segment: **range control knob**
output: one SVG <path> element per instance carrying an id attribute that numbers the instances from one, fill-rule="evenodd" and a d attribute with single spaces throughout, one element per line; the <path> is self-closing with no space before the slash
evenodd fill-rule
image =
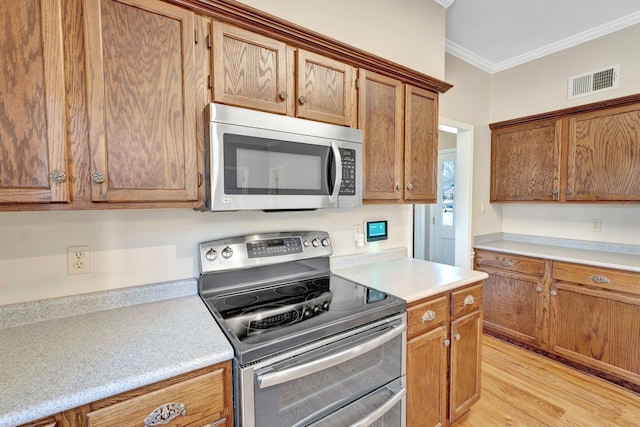
<path id="1" fill-rule="evenodd" d="M 314 238 L 312 241 L 313 248 L 314 247 L 319 247 L 320 245 L 320 240 L 318 238 Z"/>
<path id="2" fill-rule="evenodd" d="M 327 238 L 323 238 L 321 241 L 322 246 L 325 247 L 330 246 L 330 240 Z"/>
<path id="3" fill-rule="evenodd" d="M 206 253 L 205 255 L 206 259 L 210 261 L 214 261 L 217 258 L 218 254 L 214 249 L 209 249 Z"/>
<path id="4" fill-rule="evenodd" d="M 329 302 L 327 301 L 326 301 L 322 304 L 322 308 L 325 310 L 328 310 L 330 306 Z"/>
<path id="5" fill-rule="evenodd" d="M 316 306 L 313 307 L 313 314 L 318 314 L 320 311 L 320 307 L 316 305 Z"/>
<path id="6" fill-rule="evenodd" d="M 309 247 L 310 243 L 309 240 L 305 239 L 303 242 L 304 247 Z"/>
<path id="7" fill-rule="evenodd" d="M 223 258 L 227 259 L 231 257 L 233 254 L 233 250 L 228 246 L 222 250 L 222 254 Z"/>

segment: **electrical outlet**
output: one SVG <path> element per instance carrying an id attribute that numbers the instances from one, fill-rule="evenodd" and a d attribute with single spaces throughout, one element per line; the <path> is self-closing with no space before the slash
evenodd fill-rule
<path id="1" fill-rule="evenodd" d="M 71 246 L 67 248 L 67 259 L 68 275 L 84 274 L 90 272 L 90 246 Z"/>
<path id="2" fill-rule="evenodd" d="M 599 218 L 593 218 L 591 219 L 590 220 L 590 232 L 600 232 L 601 230 L 601 219 Z"/>

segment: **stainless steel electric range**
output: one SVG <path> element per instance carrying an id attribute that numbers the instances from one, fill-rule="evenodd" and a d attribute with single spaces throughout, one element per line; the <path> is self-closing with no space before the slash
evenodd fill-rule
<path id="1" fill-rule="evenodd" d="M 234 396 L 236 425 L 244 427 L 327 426 L 404 426 L 406 417 L 405 386 L 406 302 L 401 299 L 331 274 L 328 261 L 333 249 L 327 232 L 304 231 L 257 234 L 204 242 L 199 245 L 200 263 L 199 293 L 234 348 Z"/>

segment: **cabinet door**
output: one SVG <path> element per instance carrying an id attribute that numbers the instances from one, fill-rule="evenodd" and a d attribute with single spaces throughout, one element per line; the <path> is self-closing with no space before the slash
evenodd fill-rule
<path id="1" fill-rule="evenodd" d="M 553 351 L 571 359 L 640 384 L 640 297 L 561 282 L 555 282 L 552 286 L 551 309 L 551 329 L 550 338 Z"/>
<path id="2" fill-rule="evenodd" d="M 418 427 L 425 427 L 444 426 L 446 422 L 447 370 L 447 326 L 442 326 L 413 339 L 407 343 L 407 426 Z"/>
<path id="3" fill-rule="evenodd" d="M 492 131 L 491 154 L 491 182 L 490 197 L 492 202 L 511 201 L 551 201 L 559 199 L 560 183 L 560 163 L 562 120 L 544 122 L 510 127 Z"/>
<path id="4" fill-rule="evenodd" d="M 197 199 L 198 173 L 196 163 L 196 102 L 194 48 L 194 13 L 158 0 L 84 0 L 85 20 L 88 106 L 90 149 L 92 161 L 92 200 L 97 201 L 187 201 Z"/>
<path id="5" fill-rule="evenodd" d="M 0 203 L 69 202 L 69 189 L 68 156 L 65 127 L 65 111 L 61 8 L 60 0 L 25 0 L 21 1 L 5 1 L 0 4 L 0 68 Z"/>
<path id="6" fill-rule="evenodd" d="M 403 142 L 404 122 L 404 88 L 402 82 L 368 71 L 360 70 L 359 99 L 359 113 L 360 127 L 363 133 L 363 163 L 364 201 L 403 201 L 404 194 L 402 185 L 404 164 Z"/>
<path id="7" fill-rule="evenodd" d="M 338 125 L 351 126 L 352 122 L 353 94 L 354 79 L 352 66 L 303 50 L 299 49 L 297 55 L 297 89 L 296 116 L 303 118 L 337 124 Z"/>
<path id="8" fill-rule="evenodd" d="M 480 398 L 481 346 L 481 312 L 475 312 L 454 320 L 451 324 L 450 383 L 449 398 L 449 418 L 452 423 L 469 410 L 472 405 Z"/>
<path id="9" fill-rule="evenodd" d="M 477 269 L 488 273 L 489 277 L 483 281 L 483 321 L 486 328 L 530 344 L 540 346 L 543 323 L 543 281 L 541 277 L 537 277 L 515 273 L 484 268 Z"/>
<path id="10" fill-rule="evenodd" d="M 567 192 L 567 200 L 584 201 L 635 201 L 640 200 L 640 122 L 640 106 L 633 105 L 590 113 L 581 114 L 569 119 L 568 179 Z"/>
<path id="11" fill-rule="evenodd" d="M 407 85 L 405 100 L 405 143 L 404 176 L 405 194 L 404 199 L 413 203 L 436 203 L 438 165 L 437 160 L 438 143 L 437 139 L 438 117 L 438 95 L 432 92 Z"/>
<path id="12" fill-rule="evenodd" d="M 213 21 L 213 53 L 212 58 L 213 80 L 213 100 L 217 102 L 282 114 L 293 114 L 293 81 L 288 70 L 294 66 L 287 63 L 287 47 L 285 43 L 220 22 Z"/>

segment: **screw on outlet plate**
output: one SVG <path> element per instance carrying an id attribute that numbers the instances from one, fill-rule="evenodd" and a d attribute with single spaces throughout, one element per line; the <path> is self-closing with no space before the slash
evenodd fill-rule
<path id="1" fill-rule="evenodd" d="M 67 260 L 68 274 L 71 275 L 89 273 L 90 271 L 90 250 L 89 246 L 71 246 L 67 248 Z"/>

